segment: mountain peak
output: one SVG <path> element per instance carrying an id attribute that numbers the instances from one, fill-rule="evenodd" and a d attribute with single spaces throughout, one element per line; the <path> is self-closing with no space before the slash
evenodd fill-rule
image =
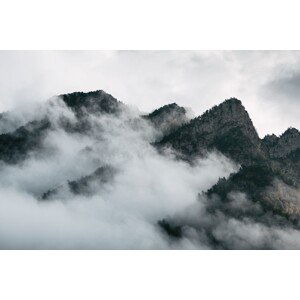
<path id="1" fill-rule="evenodd" d="M 256 159 L 260 158 L 262 154 L 259 148 L 260 140 L 251 120 L 241 101 L 235 98 L 230 98 L 206 111 L 203 115 L 199 116 L 169 135 L 164 137 L 159 144 L 171 146 L 176 150 L 188 157 L 200 155 L 204 152 L 211 149 L 216 149 L 224 154 L 234 158 L 238 163 L 247 164 Z"/>
<path id="2" fill-rule="evenodd" d="M 269 134 L 265 136 L 262 140 L 262 141 L 265 145 L 267 147 L 271 147 L 277 144 L 279 139 L 279 137 L 274 134 Z"/>
<path id="3" fill-rule="evenodd" d="M 179 106 L 175 103 L 171 103 L 163 106 L 155 110 L 144 118 L 148 119 L 157 129 L 158 129 L 162 131 L 165 135 L 166 134 L 185 123 L 188 121 L 187 112 L 185 108 Z"/>
<path id="4" fill-rule="evenodd" d="M 291 127 L 290 127 L 279 137 L 278 137 L 274 135 L 270 136 L 266 136 L 263 140 L 263 142 L 269 153 L 270 157 L 275 158 L 281 158 L 286 157 L 291 153 L 299 148 L 300 148 L 300 133 L 298 129 Z"/>
<path id="5" fill-rule="evenodd" d="M 289 127 L 281 136 L 281 137 L 288 136 L 300 135 L 300 134 L 299 130 L 293 127 Z"/>
<path id="6" fill-rule="evenodd" d="M 240 112 L 246 112 L 246 110 L 241 101 L 236 98 L 230 98 L 225 100 L 219 104 L 214 106 L 206 111 L 202 116 L 199 116 L 199 119 L 200 118 L 206 115 L 206 114 L 213 113 L 217 111 L 221 111 L 225 112 L 225 111 L 237 113 Z"/>
<path id="7" fill-rule="evenodd" d="M 214 124 L 215 130 L 221 129 L 225 126 L 234 127 L 239 126 L 237 127 L 242 127 L 247 130 L 249 135 L 254 139 L 258 140 L 258 135 L 250 117 L 244 106 L 243 106 L 241 101 L 235 98 L 227 99 L 218 105 L 213 106 L 213 107 L 205 112 L 200 116 L 194 119 L 194 120 L 198 125 L 203 124 L 203 125 L 209 123 Z"/>
<path id="8" fill-rule="evenodd" d="M 90 96 L 98 96 L 102 94 L 108 94 L 105 91 L 101 90 L 94 90 L 96 91 L 92 91 L 86 92 L 78 91 L 70 93 L 58 95 L 62 97 L 67 97 L 78 96 L 80 95 L 85 97 Z"/>
<path id="9" fill-rule="evenodd" d="M 151 118 L 152 118 L 159 115 L 163 113 L 172 113 L 173 111 L 177 111 L 184 114 L 186 112 L 185 108 L 178 106 L 175 102 L 163 106 L 155 110 L 148 115 L 150 119 Z"/>
<path id="10" fill-rule="evenodd" d="M 220 104 L 235 105 L 241 105 L 242 107 L 242 103 L 241 100 L 238 99 L 234 97 L 232 97 L 230 98 L 225 100 Z"/>
<path id="11" fill-rule="evenodd" d="M 109 94 L 102 90 L 95 90 L 97 91 L 85 92 L 75 92 L 68 94 L 63 94 L 58 96 L 63 100 L 67 106 L 73 110 L 78 116 L 82 116 L 85 112 L 94 114 L 97 113 L 114 113 L 119 112 L 124 105 L 119 101 Z"/>

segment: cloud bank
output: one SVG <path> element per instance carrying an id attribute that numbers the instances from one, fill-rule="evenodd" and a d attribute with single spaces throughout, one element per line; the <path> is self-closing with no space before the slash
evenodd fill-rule
<path id="1" fill-rule="evenodd" d="M 220 177 L 227 177 L 239 167 L 218 153 L 210 153 L 192 165 L 176 159 L 176 154 L 170 150 L 160 155 L 151 145 L 161 134 L 146 121 L 140 118 L 141 112 L 134 107 L 141 107 L 142 111 L 149 111 L 163 104 L 172 102 L 191 107 L 197 116 L 207 108 L 231 96 L 242 98 L 261 136 L 267 133 L 281 133 L 289 126 L 300 127 L 298 115 L 299 105 L 299 90 L 298 86 L 300 59 L 299 52 L 265 51 L 209 51 L 122 51 L 12 52 L 0 52 L 1 105 L 0 111 L 13 110 L 0 116 L 0 133 L 10 132 L 32 120 L 50 119 L 52 125 L 44 141 L 40 152 L 31 154 L 29 158 L 17 165 L 0 164 L 0 248 L 5 249 L 219 249 L 300 249 L 299 224 L 288 224 L 280 217 L 264 210 L 259 204 L 251 202 L 246 194 L 234 192 L 229 196 L 229 202 L 224 204 L 217 197 L 209 198 L 202 193 L 216 183 Z M 117 117 L 112 115 L 90 116 L 87 121 L 90 131 L 86 134 L 66 130 L 61 121 L 76 125 L 76 116 L 56 98 L 44 106 L 44 100 L 56 94 L 77 90 L 94 90 L 100 87 L 132 105 Z M 98 169 L 108 167 L 115 171 L 110 180 L 91 186 L 92 194 L 73 193 L 70 189 L 70 184 L 95 173 Z M 166 219 L 178 231 L 181 238 L 169 237 L 157 223 Z M 299 204 L 299 191 L 289 188 L 288 193 L 292 201 Z M 268 193 L 275 195 L 281 189 L 288 189 L 281 183 L 275 183 Z M 48 191 L 55 191 L 47 201 L 41 197 Z"/>

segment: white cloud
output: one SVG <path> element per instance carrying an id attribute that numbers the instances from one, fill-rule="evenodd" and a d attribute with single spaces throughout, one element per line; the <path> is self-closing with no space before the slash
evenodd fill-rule
<path id="1" fill-rule="evenodd" d="M 274 81 L 288 71 L 299 71 L 300 65 L 299 61 L 300 55 L 298 51 L 232 51 L 103 51 L 1 51 L 0 56 L 0 110 L 6 110 L 16 107 L 29 107 L 34 101 L 44 101 L 53 95 L 76 91 L 87 91 L 101 89 L 105 90 L 126 103 L 138 106 L 142 110 L 149 111 L 167 103 L 176 102 L 180 105 L 191 107 L 196 114 L 200 114 L 213 105 L 233 96 L 240 98 L 248 110 L 261 136 L 273 132 L 277 134 L 282 133 L 288 126 L 300 127 L 298 115 L 295 111 L 299 110 L 299 101 L 295 101 L 293 105 L 286 105 L 290 100 L 290 95 L 283 90 L 280 96 L 274 97 L 274 93 L 268 83 Z"/>
<path id="2" fill-rule="evenodd" d="M 133 111 L 127 111 L 120 117 L 104 116 L 97 118 L 91 117 L 90 121 L 94 128 L 94 134 L 84 137 L 77 134 L 67 134 L 60 128 L 51 131 L 44 142 L 48 149 L 54 149 L 46 155 L 39 154 L 39 158 L 32 156 L 20 166 L 1 165 L 0 173 L 1 177 L 0 192 L 0 248 L 52 248 L 75 249 L 79 248 L 124 249 L 165 249 L 170 247 L 183 248 L 205 247 L 205 245 L 199 245 L 192 239 L 185 239 L 175 244 L 169 244 L 168 238 L 159 229 L 157 222 L 167 216 L 172 215 L 197 202 L 197 193 L 207 189 L 221 177 L 227 176 L 237 168 L 223 156 L 212 153 L 192 167 L 186 163 L 177 161 L 171 155 L 161 156 L 150 144 L 158 133 L 144 121 L 141 120 L 139 126 L 128 121 L 138 115 Z M 44 202 L 37 201 L 38 197 L 47 190 L 92 173 L 99 165 L 110 165 L 118 171 L 115 178 L 98 191 L 93 197 L 79 195 L 75 196 L 63 188 L 52 200 Z M 65 111 L 65 115 L 70 115 L 70 111 L 60 106 L 51 107 L 57 112 L 49 114 L 56 120 L 58 115 Z M 88 145 L 93 151 L 83 151 Z"/>

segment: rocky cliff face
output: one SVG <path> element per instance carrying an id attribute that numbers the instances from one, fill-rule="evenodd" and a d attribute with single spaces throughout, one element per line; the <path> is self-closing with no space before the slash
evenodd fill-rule
<path id="1" fill-rule="evenodd" d="M 192 161 L 198 157 L 202 157 L 207 151 L 218 151 L 241 165 L 240 170 L 227 178 L 222 178 L 204 194 L 199 197 L 207 197 L 206 211 L 207 215 L 221 215 L 245 222 L 245 220 L 256 222 L 269 226 L 274 223 L 286 226 L 297 223 L 300 215 L 299 193 L 300 179 L 300 138 L 299 131 L 294 128 L 289 128 L 279 137 L 270 134 L 261 140 L 258 135 L 247 112 L 240 101 L 236 99 L 229 99 L 207 111 L 203 115 L 192 120 L 168 135 L 164 136 L 156 145 L 158 148 L 169 147 L 181 153 L 186 160 Z M 168 234 L 178 238 L 178 232 L 183 232 L 183 228 L 191 226 L 188 220 L 183 221 L 171 221 L 163 220 L 159 223 Z M 215 248 L 219 245 L 218 239 L 212 235 L 212 228 L 204 226 L 200 228 L 205 231 Z M 236 205 L 233 193 L 241 193 L 246 196 L 247 200 L 243 205 Z M 176 234 L 172 235 L 172 228 L 176 228 Z M 222 243 L 222 247 L 232 248 Z M 275 214 L 274 218 L 270 218 L 270 214 Z"/>
<path id="2" fill-rule="evenodd" d="M 49 121 L 46 118 L 41 121 L 33 121 L 19 128 L 11 133 L 1 134 L 0 137 L 0 160 L 7 163 L 14 164 L 25 159 L 29 154 L 31 152 L 40 150 L 46 131 L 49 130 L 51 125 Z"/>
<path id="3" fill-rule="evenodd" d="M 217 150 L 230 157 L 240 164 L 248 165 L 257 160 L 264 159 L 264 153 L 261 148 L 260 140 L 249 116 L 239 100 L 232 98 L 213 108 L 207 111 L 201 116 L 194 119 L 163 138 L 157 145 L 161 147 L 171 147 L 182 154 L 188 159 L 203 155 L 206 151 Z"/>
<path id="4" fill-rule="evenodd" d="M 300 148 L 300 133 L 297 129 L 293 128 L 288 128 L 279 138 L 275 135 L 267 135 L 262 141 L 270 157 L 274 159 L 282 158 L 286 157 L 293 152 Z"/>
<path id="5" fill-rule="evenodd" d="M 244 171 L 248 167 L 255 166 L 274 173 L 287 183 L 294 185 L 299 183 L 298 169 L 300 142 L 300 135 L 298 129 L 290 128 L 279 137 L 273 135 L 267 136 L 263 139 L 260 139 L 247 112 L 239 100 L 232 98 L 207 111 L 201 116 L 194 119 L 165 136 L 156 144 L 159 148 L 164 147 L 170 147 L 182 154 L 189 160 L 202 156 L 209 151 L 217 151 L 223 154 L 242 166 Z"/>

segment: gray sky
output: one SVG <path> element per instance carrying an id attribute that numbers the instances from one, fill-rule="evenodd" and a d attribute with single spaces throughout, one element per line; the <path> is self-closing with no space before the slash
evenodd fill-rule
<path id="1" fill-rule="evenodd" d="M 198 115 L 229 97 L 237 97 L 242 101 L 249 113 L 261 137 L 268 133 L 281 134 L 289 125 L 300 129 L 300 51 L 294 51 L 115 51 L 0 51 L 0 111 L 9 110 L 21 107 L 30 107 L 32 102 L 43 101 L 54 95 L 76 91 L 86 91 L 102 89 L 125 103 L 134 105 L 143 111 L 150 111 L 162 105 L 172 102 L 189 107 Z"/>

